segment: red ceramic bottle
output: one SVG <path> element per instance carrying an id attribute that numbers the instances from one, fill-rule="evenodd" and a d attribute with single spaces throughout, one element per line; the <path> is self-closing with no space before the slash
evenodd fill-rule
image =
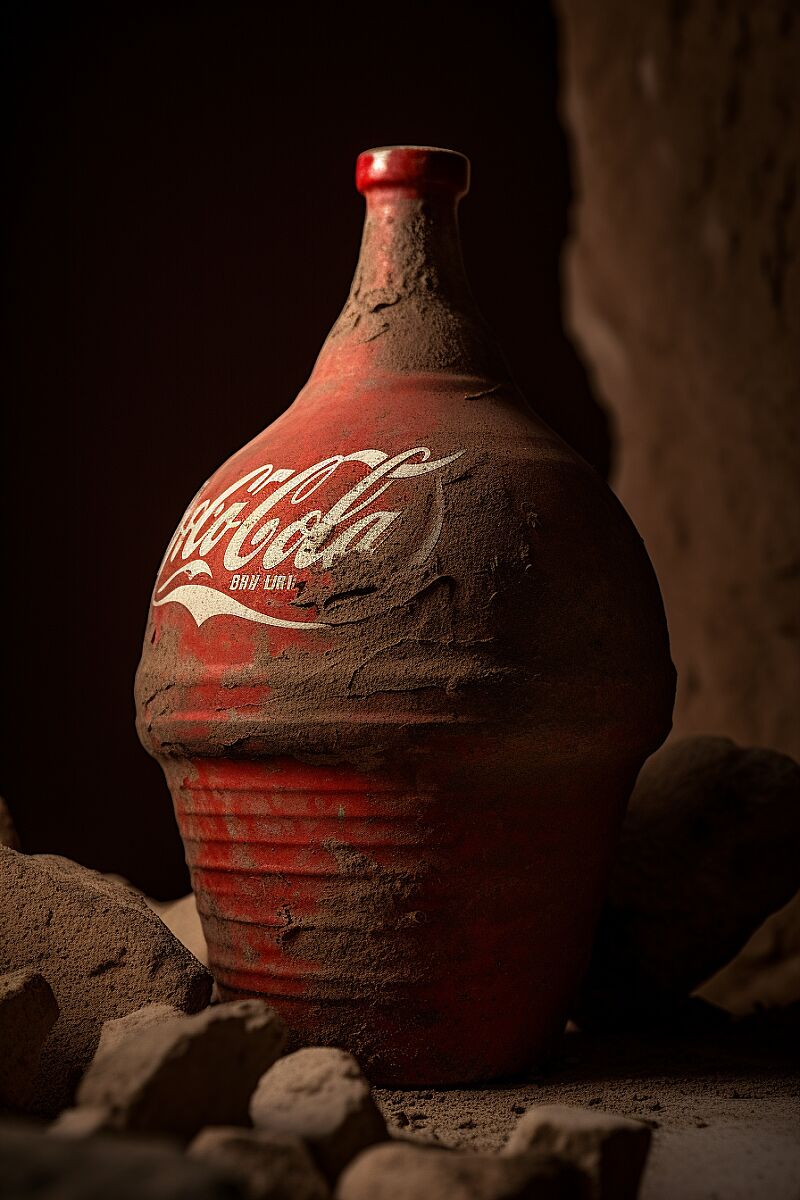
<path id="1" fill-rule="evenodd" d="M 639 767 L 669 731 L 674 687 L 663 608 L 653 571 L 635 529 L 605 483 L 525 405 L 476 309 L 463 272 L 455 209 L 468 184 L 468 160 L 439 148 L 393 147 L 360 155 L 356 179 L 368 206 L 361 255 L 349 299 L 300 395 L 283 415 L 220 468 L 191 502 L 158 570 L 137 682 L 138 722 L 143 744 L 160 760 L 169 783 L 221 995 L 261 995 L 282 1012 L 300 1043 L 337 1044 L 354 1051 L 375 1083 L 464 1084 L 522 1070 L 544 1055 L 562 1029 L 568 1003 L 584 968 L 620 819 Z"/>

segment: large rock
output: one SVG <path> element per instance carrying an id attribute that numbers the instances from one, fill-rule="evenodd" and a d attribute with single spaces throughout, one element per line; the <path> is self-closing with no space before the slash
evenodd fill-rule
<path id="1" fill-rule="evenodd" d="M 170 1148 L 114 1138 L 91 1139 L 75 1142 L 46 1137 L 40 1131 L 4 1122 L 0 1127 L 0 1193 L 4 1200 L 160 1200 L 245 1200 L 237 1182 L 212 1165 L 191 1161 Z"/>
<path id="2" fill-rule="evenodd" d="M 627 1022 L 672 1008 L 729 961 L 768 915 L 787 902 L 800 885 L 800 767 L 787 757 L 767 750 L 741 748 L 724 738 L 695 738 L 671 743 L 647 762 L 637 782 L 623 826 L 619 852 L 587 976 L 576 1011 L 583 1024 Z"/>
<path id="3" fill-rule="evenodd" d="M 192 1016 L 171 1016 L 149 1010 L 112 1023 L 104 1029 L 98 1050 L 77 1091 L 78 1104 L 108 1113 L 108 1127 L 143 1132 L 163 1132 L 189 1139 L 206 1124 L 231 1125 L 247 1123 L 249 1099 L 261 1075 L 275 1062 L 286 1041 L 286 1030 L 281 1018 L 260 999 L 246 999 L 212 1007 Z"/>
<path id="4" fill-rule="evenodd" d="M 353 1158 L 367 1147 L 388 1137 L 386 1125 L 372 1098 L 369 1085 L 353 1056 L 341 1050 L 324 1047 L 309 1047 L 291 1054 L 277 1062 L 261 1079 L 251 1101 L 250 1113 L 254 1126 L 274 1134 L 296 1136 L 305 1141 L 322 1171 L 330 1179 L 334 1179 Z"/>
<path id="5" fill-rule="evenodd" d="M 504 1149 L 506 1154 L 519 1154 L 532 1150 L 554 1155 L 571 1163 L 584 1177 L 586 1184 L 586 1200 L 636 1200 L 651 1141 L 651 1129 L 642 1122 L 591 1109 L 571 1105 L 549 1104 L 534 1106 L 521 1116 Z"/>
<path id="6" fill-rule="evenodd" d="M 336 1191 L 336 1200 L 585 1200 L 584 1179 L 570 1165 L 556 1158 L 533 1153 L 511 1156 L 451 1152 L 445 1150 L 419 1147 L 409 1143 L 392 1143 L 369 1149 L 360 1155 L 343 1173 Z"/>
<path id="7" fill-rule="evenodd" d="M 204 965 L 208 965 L 208 950 L 194 894 L 190 893 L 176 900 L 160 901 L 146 895 L 122 875 L 111 873 L 103 873 L 103 878 L 120 884 L 136 892 L 144 899 L 150 909 L 157 914 L 174 936 Z"/>
<path id="8" fill-rule="evenodd" d="M 314 1164 L 307 1148 L 300 1139 L 270 1134 L 264 1131 L 231 1127 L 212 1127 L 201 1130 L 186 1152 L 191 1156 L 217 1165 L 239 1179 L 248 1200 L 328 1200 L 330 1193 L 325 1180 Z"/>
<path id="9" fill-rule="evenodd" d="M 190 893 L 176 901 L 160 902 L 148 898 L 147 903 L 155 911 L 177 939 L 193 953 L 198 960 L 208 965 L 208 950 L 194 894 Z"/>
<path id="10" fill-rule="evenodd" d="M 0 976 L 0 1108 L 24 1111 L 32 1101 L 34 1094 L 34 1085 L 42 1049 L 58 1016 L 58 1005 L 52 990 L 43 976 L 31 970 L 22 969 Z"/>
<path id="11" fill-rule="evenodd" d="M 800 183 L 800 23 L 796 4 L 726 0 L 557 0 L 563 34 L 564 108 L 574 153 L 573 177 L 577 201 L 566 271 L 568 322 L 586 358 L 600 399 L 609 407 L 618 439 L 615 487 L 645 540 L 663 591 L 678 679 L 675 729 L 680 736 L 714 730 L 748 744 L 769 745 L 800 758 L 800 375 Z"/>
<path id="12" fill-rule="evenodd" d="M 77 1082 L 96 1049 L 102 1024 L 154 1001 L 166 1002 L 185 1012 L 194 1012 L 208 1003 L 212 981 L 210 974 L 172 935 L 139 895 L 65 859 L 49 856 L 28 856 L 0 847 L 0 974 L 25 967 L 44 975 L 57 998 L 60 1014 L 44 1047 L 33 1106 L 40 1113 L 54 1113 L 69 1104 Z"/>

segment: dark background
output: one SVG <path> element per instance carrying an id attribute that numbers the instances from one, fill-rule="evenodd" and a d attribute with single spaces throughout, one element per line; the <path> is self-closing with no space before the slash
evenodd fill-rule
<path id="1" fill-rule="evenodd" d="M 560 324 L 559 254 L 567 226 L 570 191 L 567 148 L 557 115 L 557 38 L 546 5 L 496 5 L 480 14 L 443 5 L 301 7 L 290 16 L 269 6 L 220 3 L 214 6 L 14 4 L 3 7 L 6 212 L 4 216 L 5 532 L 3 788 L 26 850 L 58 852 L 100 869 L 121 872 L 155 896 L 178 895 L 189 888 L 166 785 L 135 737 L 132 687 L 152 582 L 164 548 L 188 500 L 214 468 L 292 402 L 346 296 L 357 253 L 363 207 L 352 181 L 354 159 L 361 149 L 391 143 L 437 144 L 461 150 L 473 160 L 473 188 L 461 211 L 465 256 L 476 295 L 526 394 L 546 419 L 602 470 L 608 470 L 608 430 Z"/>

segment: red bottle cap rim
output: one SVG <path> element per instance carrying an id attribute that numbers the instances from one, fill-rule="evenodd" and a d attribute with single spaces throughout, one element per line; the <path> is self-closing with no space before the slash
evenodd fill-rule
<path id="1" fill-rule="evenodd" d="M 469 185 L 470 164 L 468 159 L 460 153 L 442 148 L 415 146 L 390 146 L 371 149 L 359 154 L 356 165 L 356 188 L 363 194 L 376 187 L 407 188 L 413 193 L 442 188 L 460 196 L 467 192 Z"/>

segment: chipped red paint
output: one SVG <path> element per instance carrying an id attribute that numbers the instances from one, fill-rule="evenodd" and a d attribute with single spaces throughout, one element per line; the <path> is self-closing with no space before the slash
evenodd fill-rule
<path id="1" fill-rule="evenodd" d="M 376 1083 L 457 1083 L 524 1069 L 553 1045 L 587 956 L 617 828 L 637 769 L 669 729 L 674 682 L 658 588 L 636 532 L 602 482 L 526 407 L 473 306 L 461 265 L 454 208 L 467 183 L 467 161 L 451 152 L 406 147 L 370 152 L 359 160 L 357 180 L 369 203 L 364 245 L 350 298 L 300 396 L 283 416 L 224 465 L 193 499 L 158 572 L 137 683 L 139 733 L 167 774 L 221 994 L 262 994 L 283 1011 L 298 1041 L 341 1044 L 356 1053 Z"/>

